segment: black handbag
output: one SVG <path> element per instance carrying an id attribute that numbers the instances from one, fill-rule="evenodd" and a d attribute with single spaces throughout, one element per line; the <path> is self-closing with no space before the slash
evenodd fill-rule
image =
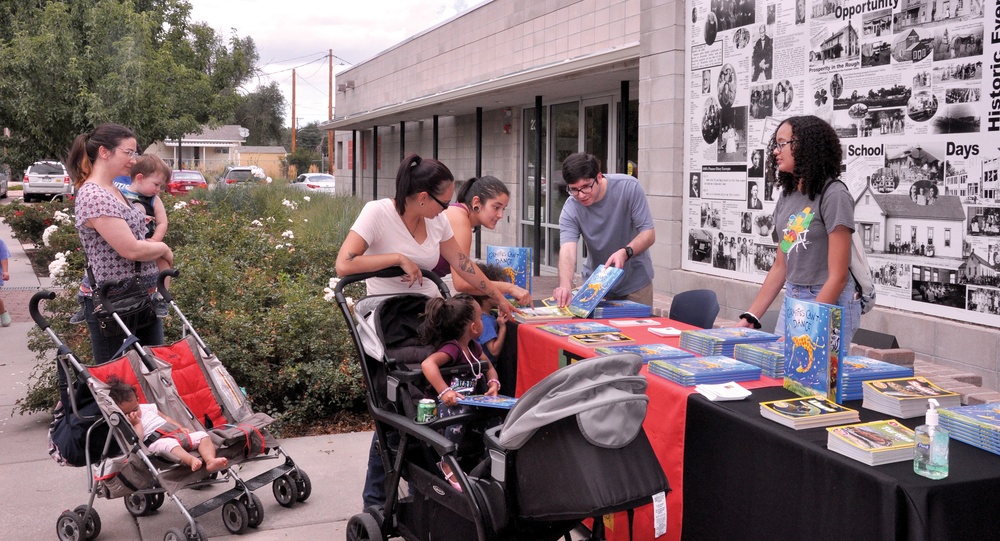
<path id="1" fill-rule="evenodd" d="M 128 329 L 133 333 L 154 323 L 157 319 L 149 292 L 144 286 L 140 277 L 141 263 L 136 262 L 135 275 L 126 280 L 124 287 L 120 288 L 114 293 L 109 290 L 106 297 L 102 297 L 100 292 L 102 288 L 96 286 L 97 282 L 89 265 L 87 267 L 87 273 L 93 289 L 94 314 L 104 337 L 113 337 L 126 334 L 122 328 L 114 319 L 112 314 L 117 314 Z"/>

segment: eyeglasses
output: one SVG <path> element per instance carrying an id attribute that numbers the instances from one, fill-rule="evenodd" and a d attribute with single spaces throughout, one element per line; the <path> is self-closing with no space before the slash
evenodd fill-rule
<path id="1" fill-rule="evenodd" d="M 429 192 L 425 192 L 436 202 L 445 210 L 447 210 L 449 205 L 447 203 L 443 202 Z"/>
<path id="2" fill-rule="evenodd" d="M 589 185 L 579 188 L 567 187 L 566 189 L 567 193 L 571 196 L 585 195 L 590 194 L 593 190 L 597 183 L 597 177 Z"/>
<path id="3" fill-rule="evenodd" d="M 119 147 L 116 147 L 116 150 L 121 150 L 129 159 L 133 159 L 137 157 L 137 153 L 138 154 L 136 150 L 128 149 L 123 149 Z"/>
<path id="4" fill-rule="evenodd" d="M 779 152 L 783 151 L 784 147 L 793 143 L 797 142 L 795 139 L 783 142 L 776 142 L 776 148 L 777 148 Z"/>

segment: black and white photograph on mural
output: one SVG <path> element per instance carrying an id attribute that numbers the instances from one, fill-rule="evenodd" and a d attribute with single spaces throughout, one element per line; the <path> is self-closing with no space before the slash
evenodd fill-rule
<path id="1" fill-rule="evenodd" d="M 689 197 L 694 198 L 701 198 L 700 181 L 700 173 L 690 173 L 689 190 Z"/>
<path id="2" fill-rule="evenodd" d="M 709 230 L 703 229 L 692 229 L 689 233 L 689 248 L 688 246 L 689 259 L 696 262 L 710 262 L 712 255 L 712 234 Z"/>
<path id="3" fill-rule="evenodd" d="M 712 86 L 711 84 L 712 78 L 711 69 L 705 69 L 702 73 L 702 94 L 710 94 Z"/>
<path id="4" fill-rule="evenodd" d="M 993 94 L 1000 88 L 1000 70 L 993 68 L 1000 55 L 1000 39 L 993 43 L 992 3 L 949 0 L 910 2 L 802 1 L 755 3 L 752 24 L 740 19 L 740 3 L 733 0 L 692 0 L 699 15 L 693 35 L 700 44 L 709 13 L 717 16 L 712 40 L 724 44 L 724 52 L 712 56 L 692 49 L 688 108 L 693 137 L 687 140 L 685 170 L 702 174 L 701 196 L 686 194 L 690 211 L 685 213 L 686 242 L 700 242 L 702 249 L 689 249 L 684 268 L 736 279 L 762 280 L 776 257 L 772 212 L 780 193 L 768 166 L 767 144 L 779 124 L 791 115 L 813 114 L 830 123 L 840 139 L 844 154 L 841 177 L 855 198 L 855 228 L 861 235 L 874 271 L 880 305 L 966 320 L 975 312 L 974 320 L 1000 326 L 997 295 L 1000 283 L 1000 103 Z M 710 93 L 703 95 L 703 70 L 711 70 Z"/>
<path id="5" fill-rule="evenodd" d="M 718 18 L 714 12 L 709 12 L 705 18 L 704 29 L 704 37 L 706 45 L 712 45 L 714 44 L 718 34 Z"/>

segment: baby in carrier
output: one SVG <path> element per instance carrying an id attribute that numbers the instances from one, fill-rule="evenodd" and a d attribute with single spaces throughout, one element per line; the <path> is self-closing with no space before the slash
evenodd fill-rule
<path id="1" fill-rule="evenodd" d="M 457 401 L 461 396 L 475 393 L 479 390 L 485 389 L 484 395 L 497 396 L 500 386 L 496 370 L 485 357 L 481 346 L 477 341 L 483 330 L 480 306 L 471 295 L 459 294 L 446 300 L 442 298 L 431 298 L 426 305 L 424 322 L 421 327 L 421 336 L 425 342 L 436 347 L 436 351 L 425 359 L 421 365 L 422 373 L 437 393 L 439 417 L 444 418 L 468 411 L 468 406 L 460 406 Z M 457 365 L 467 365 L 468 370 L 452 377 L 450 383 L 444 380 L 439 368 Z M 446 428 L 444 434 L 451 442 L 460 443 L 463 431 L 462 425 L 453 425 Z M 445 477 L 457 490 L 461 489 L 448 465 L 442 462 L 440 466 Z"/>
<path id="2" fill-rule="evenodd" d="M 108 380 L 110 397 L 126 416 L 140 439 L 144 441 L 151 452 L 156 453 L 168 452 L 195 471 L 205 466 L 210 473 L 224 469 L 228 466 L 228 459 L 216 457 L 216 447 L 206 432 L 198 431 L 192 432 L 168 416 L 159 413 L 156 404 L 138 404 L 135 388 L 131 385 L 122 381 L 115 376 L 111 376 Z M 197 449 L 202 459 L 197 458 L 188 452 Z"/>

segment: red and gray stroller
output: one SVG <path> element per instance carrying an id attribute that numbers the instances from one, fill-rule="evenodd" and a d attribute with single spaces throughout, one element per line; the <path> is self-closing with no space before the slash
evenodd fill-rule
<path id="1" fill-rule="evenodd" d="M 361 299 L 352 312 L 342 291 L 346 285 L 369 278 L 401 276 L 401 268 L 342 277 L 334 292 L 353 338 L 367 388 L 367 398 L 387 476 L 385 506 L 368 508 L 348 521 L 347 540 L 385 540 L 396 536 L 409 540 L 568 540 L 570 532 L 588 518 L 631 509 L 664 498 L 670 487 L 641 426 L 646 412 L 645 379 L 639 373 L 643 362 L 639 356 L 627 355 L 585 360 L 557 371 L 528 391 L 509 412 L 502 426 L 487 427 L 481 432 L 469 430 L 461 445 L 456 445 L 437 432 L 461 415 L 421 424 L 414 420 L 415 405 L 407 403 L 420 394 L 411 389 L 426 386 L 405 349 L 394 336 L 391 345 L 372 344 L 372 335 L 398 334 L 400 313 L 387 313 L 399 309 L 407 303 L 376 301 L 373 308 Z M 443 460 L 450 466 L 463 490 L 456 490 L 444 479 L 436 465 Z M 433 273 L 422 271 L 447 296 L 447 288 Z M 474 424 L 481 420 L 473 413 L 461 421 Z M 468 440 L 479 433 L 479 441 Z"/>
<path id="2" fill-rule="evenodd" d="M 86 366 L 61 342 L 39 311 L 39 301 L 56 297 L 52 292 L 40 291 L 30 300 L 31 317 L 56 345 L 61 403 L 50 433 L 50 450 L 62 464 L 87 467 L 89 502 L 61 515 L 56 524 L 60 540 L 74 541 L 95 539 L 101 531 L 101 520 L 93 504 L 96 498 L 123 498 L 128 512 L 137 517 L 154 513 L 168 497 L 176 504 L 187 523 L 183 528 L 170 528 L 164 540 L 205 540 L 207 535 L 195 519 L 221 506 L 223 522 L 229 532 L 238 533 L 260 526 L 264 517 L 262 501 L 253 491 L 270 483 L 277 502 L 286 508 L 309 497 L 312 488 L 308 478 L 282 450 L 265 427 L 272 421 L 267 415 L 252 412 L 243 394 L 225 368 L 201 340 L 164 289 L 164 297 L 181 316 L 191 335 L 173 345 L 143 348 L 116 315 L 115 320 L 129 335 L 126 354 L 99 366 Z M 175 459 L 150 453 L 116 404 L 109 398 L 107 381 L 112 375 L 136 388 L 139 402 L 155 403 L 160 411 L 193 430 L 206 430 L 218 449 L 218 456 L 229 459 L 228 468 L 210 475 L 205 468 L 192 472 L 188 467 L 180 467 Z M 185 506 L 177 491 L 231 482 L 234 486 L 191 507 Z M 239 475 L 245 464 L 283 457 L 284 462 L 247 480 Z"/>

